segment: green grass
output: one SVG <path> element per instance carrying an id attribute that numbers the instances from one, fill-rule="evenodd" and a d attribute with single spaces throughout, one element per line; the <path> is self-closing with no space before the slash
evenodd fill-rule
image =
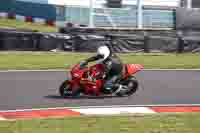
<path id="1" fill-rule="evenodd" d="M 92 53 L 78 53 L 60 52 L 56 53 L 48 52 L 0 52 L 0 69 L 53 69 L 62 69 L 69 68 L 74 64 L 93 55 Z M 200 67 L 200 54 L 118 54 L 124 63 L 136 63 L 143 64 L 145 68 L 154 68 L 173 69 L 183 69 L 181 68 L 188 69 L 199 69 Z"/>
<path id="2" fill-rule="evenodd" d="M 47 26 L 43 24 L 30 23 L 17 20 L 8 19 L 4 19 L 0 18 L 0 28 L 13 28 L 22 29 L 31 30 L 43 32 L 57 32 L 57 28 L 49 26 Z"/>
<path id="3" fill-rule="evenodd" d="M 4 121 L 0 122 L 0 132 L 3 133 L 113 133 L 169 133 L 200 133 L 200 127 L 199 125 L 200 121 L 200 114 L 194 113 L 188 114 L 165 114 L 147 115 L 117 116 L 105 116 L 107 117 L 99 116 L 91 116 L 87 117 L 83 116 L 79 117 L 69 117 L 58 119 L 37 119 L 31 120 L 9 121 Z"/>

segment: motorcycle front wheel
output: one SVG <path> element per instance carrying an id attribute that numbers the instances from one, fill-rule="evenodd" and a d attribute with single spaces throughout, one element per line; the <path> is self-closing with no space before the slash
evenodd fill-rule
<path id="1" fill-rule="evenodd" d="M 64 80 L 66 81 L 63 81 L 59 88 L 59 93 L 61 97 L 74 97 L 79 95 L 80 93 L 80 91 L 79 90 L 73 91 L 75 90 L 72 90 L 70 83 L 68 80 Z"/>

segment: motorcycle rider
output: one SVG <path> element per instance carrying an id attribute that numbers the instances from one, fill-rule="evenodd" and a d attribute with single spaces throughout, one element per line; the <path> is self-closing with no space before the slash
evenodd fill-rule
<path id="1" fill-rule="evenodd" d="M 109 92 L 113 91 L 114 86 L 115 87 L 117 88 L 119 87 L 116 83 L 120 78 L 122 74 L 123 69 L 123 65 L 121 61 L 117 55 L 113 53 L 112 48 L 108 45 L 105 45 L 98 47 L 96 55 L 89 58 L 81 62 L 80 65 L 82 67 L 86 65 L 90 62 L 97 61 L 104 65 L 105 69 L 105 77 L 106 83 L 104 85 L 104 91 Z"/>

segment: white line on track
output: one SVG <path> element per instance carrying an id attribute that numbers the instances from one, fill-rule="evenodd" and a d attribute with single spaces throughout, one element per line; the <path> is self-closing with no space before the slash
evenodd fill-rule
<path id="1" fill-rule="evenodd" d="M 0 116 L 0 121 L 7 120 L 5 118 L 1 117 Z"/>
<path id="2" fill-rule="evenodd" d="M 88 108 L 82 109 L 69 109 L 76 112 L 80 112 L 81 114 L 88 115 L 106 115 L 121 114 L 139 113 L 148 114 L 146 113 L 150 114 L 149 113 L 153 114 L 151 113 L 157 113 L 151 109 L 147 107 L 119 107 L 115 108 L 90 108 L 86 109 Z"/>
<path id="3" fill-rule="evenodd" d="M 55 69 L 52 69 L 48 70 L 0 70 L 0 72 L 3 72 L 1 73 L 6 72 L 60 72 L 69 71 L 69 69 L 63 70 L 65 69 L 57 69 L 53 70 Z"/>
<path id="4" fill-rule="evenodd" d="M 3 72 L 62 72 L 71 70 L 69 69 L 50 69 L 48 70 L 0 70 L 1 74 Z M 141 70 L 144 71 L 200 71 L 200 69 L 143 69 L 145 70 Z"/>
<path id="5" fill-rule="evenodd" d="M 159 105 L 119 105 L 103 106 L 88 106 L 72 107 L 63 107 L 47 108 L 41 108 L 29 109 L 25 109 L 9 110 L 0 110 L 0 112 L 16 112 L 31 111 L 47 110 L 63 109 L 84 109 L 99 108 L 117 108 L 132 107 L 181 107 L 179 106 L 183 107 L 181 106 L 186 107 L 190 107 L 190 106 L 194 107 L 196 106 L 200 107 L 200 104 L 163 104 L 163 105 L 161 104 Z"/>
<path id="6" fill-rule="evenodd" d="M 200 69 L 144 69 L 144 71 L 200 71 Z"/>

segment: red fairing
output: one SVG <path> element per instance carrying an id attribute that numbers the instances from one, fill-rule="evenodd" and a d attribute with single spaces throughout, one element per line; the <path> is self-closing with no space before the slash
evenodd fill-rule
<path id="1" fill-rule="evenodd" d="M 72 89 L 75 89 L 80 87 L 80 85 L 84 87 L 84 92 L 85 94 L 89 94 L 94 93 L 92 94 L 100 95 L 100 89 L 101 89 L 104 82 L 102 79 L 97 80 L 93 81 L 90 80 L 92 79 L 96 79 L 98 76 L 103 74 L 104 72 L 104 66 L 101 64 L 97 64 L 90 67 L 85 67 L 87 68 L 80 69 L 80 64 L 78 64 L 74 66 L 71 71 L 72 80 L 70 81 Z"/>
<path id="2" fill-rule="evenodd" d="M 95 94 L 96 96 L 101 95 L 100 90 L 101 89 L 103 84 L 104 84 L 104 81 L 102 80 L 96 80 L 96 83 L 92 82 L 85 81 L 87 82 L 84 84 L 84 89 L 85 87 L 84 92 L 84 93 L 88 95 L 89 94 Z"/>
<path id="3" fill-rule="evenodd" d="M 90 73 L 92 77 L 96 77 L 98 75 L 103 73 L 104 71 L 104 66 L 101 64 L 97 64 L 95 65 L 90 67 Z"/>
<path id="4" fill-rule="evenodd" d="M 104 82 L 103 80 L 99 79 L 100 80 L 97 80 L 94 82 L 87 81 L 86 85 L 85 83 L 85 92 L 86 94 L 90 94 L 92 93 L 96 95 L 100 95 L 100 89 L 101 89 Z M 89 71 L 89 75 L 94 78 L 98 77 L 98 75 L 102 75 L 104 71 L 104 66 L 101 64 L 97 64 L 95 65 L 90 67 Z"/>
<path id="5" fill-rule="evenodd" d="M 138 72 L 139 71 L 141 71 L 144 67 L 140 64 L 127 64 L 125 65 L 126 69 L 126 72 L 125 77 L 131 75 L 132 75 Z"/>
<path id="6" fill-rule="evenodd" d="M 88 68 L 86 68 L 80 69 L 80 64 L 78 64 L 74 66 L 71 71 L 71 75 L 73 79 L 78 79 L 82 78 L 82 77 L 84 73 L 84 72 L 88 71 Z"/>

